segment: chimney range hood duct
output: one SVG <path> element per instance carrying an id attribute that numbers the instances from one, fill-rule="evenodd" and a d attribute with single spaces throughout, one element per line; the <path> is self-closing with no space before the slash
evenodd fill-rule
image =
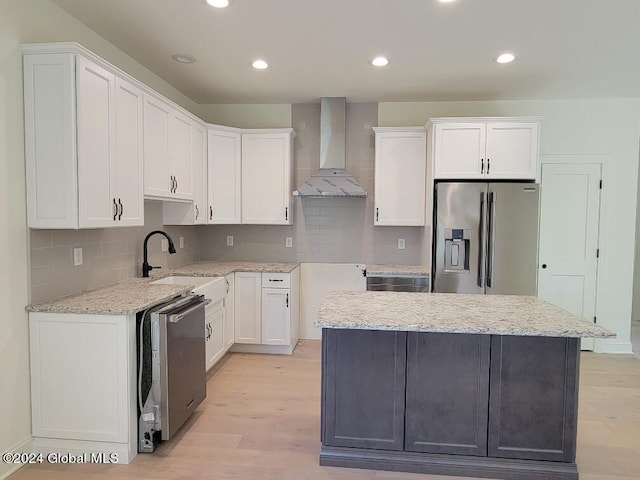
<path id="1" fill-rule="evenodd" d="M 298 190 L 294 191 L 293 195 L 303 197 L 366 197 L 367 193 L 351 174 L 346 171 L 345 150 L 345 132 L 346 98 L 332 97 L 330 98 L 321 98 L 321 133 L 320 156 L 320 169 L 313 174 Z"/>

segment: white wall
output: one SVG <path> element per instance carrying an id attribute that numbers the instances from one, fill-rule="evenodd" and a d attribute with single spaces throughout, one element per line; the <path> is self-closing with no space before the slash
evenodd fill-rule
<path id="1" fill-rule="evenodd" d="M 0 8 L 0 328 L 0 453 L 28 446 L 31 430 L 30 415 L 28 322 L 24 308 L 28 303 L 28 244 L 29 238 L 26 221 L 22 77 L 22 57 L 18 44 L 25 43 L 62 41 L 77 41 L 191 111 L 198 110 L 195 103 L 93 32 L 48 0 L 1 0 Z M 0 461 L 0 479 L 8 474 L 12 467 Z"/>
<path id="2" fill-rule="evenodd" d="M 198 112 L 196 112 L 202 120 L 211 123 L 240 128 L 288 128 L 292 126 L 292 108 L 291 104 L 204 104 L 199 106 Z"/>
<path id="3" fill-rule="evenodd" d="M 379 103 L 379 126 L 424 124 L 429 118 L 447 116 L 480 116 L 535 115 L 543 116 L 540 152 L 540 161 L 545 162 L 545 156 L 566 155 L 567 162 L 589 161 L 589 155 L 604 155 L 604 187 L 602 195 L 600 234 L 600 256 L 598 276 L 597 315 L 599 324 L 616 332 L 616 340 L 600 340 L 596 342 L 596 351 L 631 353 L 630 334 L 630 323 L 632 311 L 634 270 L 633 257 L 636 233 L 636 204 L 638 193 L 638 173 L 640 126 L 640 98 L 626 99 L 473 102 L 429 102 Z"/>

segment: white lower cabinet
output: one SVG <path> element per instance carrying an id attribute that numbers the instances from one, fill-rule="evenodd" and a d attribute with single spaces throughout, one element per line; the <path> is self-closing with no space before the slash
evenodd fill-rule
<path id="1" fill-rule="evenodd" d="M 290 293 L 289 289 L 281 288 L 262 288 L 262 330 L 261 334 L 262 344 L 271 345 L 287 345 L 291 343 L 290 322 Z"/>
<path id="2" fill-rule="evenodd" d="M 98 315 L 31 312 L 29 316 L 32 402 L 32 426 L 34 451 L 57 452 L 76 455 L 104 453 L 108 460 L 111 453 L 116 453 L 118 463 L 128 463 L 137 455 L 137 426 L 136 330 L 136 315 Z"/>
<path id="3" fill-rule="evenodd" d="M 261 273 L 255 272 L 235 272 L 235 289 L 234 293 L 235 315 L 235 330 L 234 335 L 236 344 L 261 344 Z"/>
<path id="4" fill-rule="evenodd" d="M 206 360 L 206 367 L 207 371 L 213 367 L 226 351 L 225 346 L 225 338 L 224 334 L 225 326 L 225 304 L 224 299 L 212 304 L 205 306 L 205 334 L 206 348 L 205 352 Z"/>
<path id="5" fill-rule="evenodd" d="M 263 353 L 278 353 L 291 354 L 296 346 L 299 336 L 299 267 L 288 273 L 236 272 L 235 277 L 235 290 L 234 294 L 235 314 L 235 340 L 234 351 Z"/>
<path id="6" fill-rule="evenodd" d="M 225 351 L 233 346 L 235 338 L 235 307 L 234 303 L 235 289 L 235 282 L 234 277 L 236 276 L 232 273 L 225 277 L 226 283 L 225 312 L 225 322 L 224 335 Z"/>

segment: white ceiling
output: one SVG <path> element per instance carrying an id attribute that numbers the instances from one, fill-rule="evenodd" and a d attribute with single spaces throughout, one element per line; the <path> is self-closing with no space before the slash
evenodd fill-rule
<path id="1" fill-rule="evenodd" d="M 445 5 L 431 0 L 233 0 L 227 9 L 213 9 L 203 0 L 52 0 L 95 31 L 199 103 L 291 103 L 317 101 L 321 96 L 345 96 L 350 101 L 411 101 L 623 97 L 640 97 L 640 0 L 460 0 Z M 512 50 L 519 56 L 513 64 L 499 65 L 492 60 L 504 50 Z M 170 59 L 176 53 L 188 53 L 198 58 L 196 64 L 182 65 Z M 392 62 L 383 69 L 371 67 L 369 60 L 383 53 Z M 259 56 L 270 63 L 268 71 L 253 70 L 249 64 Z"/>

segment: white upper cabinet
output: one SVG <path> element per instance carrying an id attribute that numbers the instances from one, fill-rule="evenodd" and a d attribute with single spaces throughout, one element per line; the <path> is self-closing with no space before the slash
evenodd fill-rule
<path id="1" fill-rule="evenodd" d="M 430 120 L 433 139 L 432 155 L 434 164 L 434 179 L 521 179 L 526 180 L 535 179 L 537 168 L 540 118 L 506 117 L 504 118 L 446 118 Z"/>
<path id="2" fill-rule="evenodd" d="M 207 163 L 208 173 L 208 206 L 205 214 L 208 224 L 241 224 L 241 134 L 239 130 L 215 126 L 211 126 L 208 131 L 208 149 L 207 153 L 208 159 Z"/>
<path id="3" fill-rule="evenodd" d="M 193 224 L 207 224 L 207 190 L 208 186 L 207 163 L 207 132 L 204 126 L 196 124 L 193 128 L 192 164 L 193 172 Z"/>
<path id="4" fill-rule="evenodd" d="M 249 133 L 242 133 L 242 224 L 261 224 L 288 225 L 292 224 L 291 191 L 293 164 L 293 150 L 292 145 L 295 132 L 291 129 L 275 129 L 271 130 L 254 130 Z"/>
<path id="5" fill-rule="evenodd" d="M 168 199 L 193 200 L 192 139 L 193 121 L 163 100 L 153 95 L 145 93 L 144 98 L 144 192 L 145 196 Z"/>
<path id="6" fill-rule="evenodd" d="M 153 96 L 145 93 L 144 98 L 144 194 L 151 196 L 169 197 L 174 184 L 169 174 L 169 124 L 172 109 L 169 105 Z"/>
<path id="7" fill-rule="evenodd" d="M 191 119 L 174 109 L 173 109 L 170 117 L 169 128 L 169 162 L 170 172 L 173 177 L 173 197 L 188 200 L 193 198 L 193 169 L 192 165 L 193 153 L 193 130 L 194 126 Z"/>
<path id="8" fill-rule="evenodd" d="M 142 172 L 142 91 L 120 76 L 115 70 L 92 59 L 81 49 L 63 45 L 50 48 L 35 45 L 24 47 L 24 82 L 26 160 L 28 207 L 28 226 L 32 228 L 97 228 L 118 226 L 143 225 Z"/>
<path id="9" fill-rule="evenodd" d="M 422 127 L 397 128 L 383 127 L 375 127 L 375 180 L 374 225 L 387 226 L 425 226 L 426 164 L 426 130 Z"/>
<path id="10" fill-rule="evenodd" d="M 116 77 L 116 87 L 115 100 L 116 104 L 115 143 L 115 171 L 112 175 L 112 180 L 118 187 L 114 190 L 117 194 L 117 200 L 120 210 L 118 214 L 118 224 L 125 226 L 139 226 L 144 225 L 143 176 L 143 94 L 142 90 L 126 80 Z"/>
<path id="11" fill-rule="evenodd" d="M 207 224 L 207 162 L 206 128 L 203 124 L 193 123 L 191 130 L 191 138 L 192 144 L 190 149 L 192 157 L 191 165 L 193 170 L 191 177 L 193 182 L 193 202 L 177 201 L 167 201 L 163 202 L 163 225 L 186 225 Z"/>

